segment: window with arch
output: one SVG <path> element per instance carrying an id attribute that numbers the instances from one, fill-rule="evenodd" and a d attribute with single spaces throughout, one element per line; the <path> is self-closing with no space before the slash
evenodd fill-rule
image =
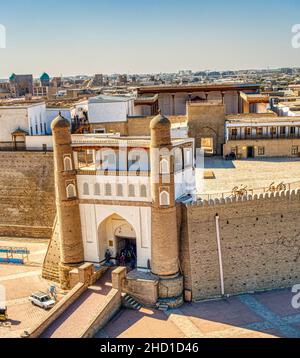
<path id="1" fill-rule="evenodd" d="M 123 185 L 122 184 L 118 184 L 117 187 L 117 195 L 118 197 L 122 197 L 123 195 Z"/>
<path id="2" fill-rule="evenodd" d="M 170 206 L 170 194 L 166 191 L 162 191 L 160 194 L 160 205 L 163 206 Z"/>
<path id="3" fill-rule="evenodd" d="M 67 198 L 70 199 L 76 198 L 76 189 L 74 184 L 69 184 L 66 189 L 67 194 Z"/>
<path id="4" fill-rule="evenodd" d="M 170 174 L 169 161 L 166 159 L 162 159 L 160 163 L 160 173 L 163 174 Z"/>
<path id="5" fill-rule="evenodd" d="M 111 184 L 106 184 L 105 187 L 105 196 L 112 196 L 112 188 Z"/>
<path id="6" fill-rule="evenodd" d="M 72 169 L 72 161 L 70 157 L 68 156 L 67 155 L 64 159 L 64 170 L 67 171 L 72 171 L 73 167 Z"/>
<path id="7" fill-rule="evenodd" d="M 100 184 L 99 183 L 95 183 L 94 188 L 94 195 L 99 196 L 101 195 L 100 188 Z"/>
<path id="8" fill-rule="evenodd" d="M 89 194 L 89 184 L 88 183 L 84 183 L 83 188 L 83 195 L 88 196 Z"/>
<path id="9" fill-rule="evenodd" d="M 145 185 L 141 185 L 140 192 L 142 198 L 147 198 L 147 186 Z"/>
<path id="10" fill-rule="evenodd" d="M 130 186 L 129 184 L 128 192 L 128 196 L 131 197 L 135 197 L 135 187 L 132 183 Z"/>

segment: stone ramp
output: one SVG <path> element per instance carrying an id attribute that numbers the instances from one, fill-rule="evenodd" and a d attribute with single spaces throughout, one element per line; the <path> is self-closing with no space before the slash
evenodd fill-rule
<path id="1" fill-rule="evenodd" d="M 112 291 L 111 274 L 111 270 L 108 270 L 102 278 L 97 283 L 90 287 L 80 296 L 78 300 L 67 309 L 41 336 L 41 338 L 79 338 L 85 330 L 89 327 L 90 323 L 97 317 L 97 309 L 105 302 L 107 295 Z"/>

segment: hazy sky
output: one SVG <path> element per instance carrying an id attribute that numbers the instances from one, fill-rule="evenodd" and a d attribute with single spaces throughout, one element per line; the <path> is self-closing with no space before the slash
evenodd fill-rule
<path id="1" fill-rule="evenodd" d="M 300 49 L 293 49 L 291 45 L 291 29 L 294 24 L 300 23 L 300 0 L 253 0 L 249 1 L 237 0 L 59 0 L 11 0 L 0 3 L 0 23 L 7 28 L 7 49 L 0 49 L 0 77 L 5 78 L 11 73 L 33 73 L 36 77 L 46 70 L 51 76 L 60 75 L 107 73 L 173 72 L 182 69 L 203 70 L 300 66 Z"/>

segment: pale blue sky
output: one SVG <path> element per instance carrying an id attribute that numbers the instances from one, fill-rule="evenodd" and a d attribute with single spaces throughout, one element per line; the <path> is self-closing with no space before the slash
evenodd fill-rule
<path id="1" fill-rule="evenodd" d="M 253 0 L 249 1 L 235 0 L 88 0 L 13 0 L 0 5 L 0 23 L 7 27 L 7 49 L 0 49 L 0 77 L 7 77 L 11 72 L 40 74 L 45 71 L 52 75 L 92 74 L 97 73 L 116 73 L 172 72 L 181 69 L 203 70 L 300 66 L 300 50 L 293 49 L 291 45 L 291 29 L 293 25 L 300 22 L 300 0 Z"/>

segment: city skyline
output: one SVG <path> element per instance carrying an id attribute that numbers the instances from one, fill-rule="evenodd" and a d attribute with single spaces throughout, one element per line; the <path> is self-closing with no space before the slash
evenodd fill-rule
<path id="1" fill-rule="evenodd" d="M 251 2 L 251 7 L 244 9 L 237 0 L 225 2 L 215 0 L 209 4 L 193 0 L 176 0 L 128 1 L 112 0 L 108 1 L 80 0 L 72 1 L 72 5 L 55 1 L 50 2 L 37 3 L 31 0 L 26 3 L 17 0 L 12 4 L 6 4 L 1 6 L 0 24 L 5 26 L 7 33 L 7 48 L 0 50 L 1 63 L 0 78 L 6 78 L 12 73 L 33 73 L 36 78 L 45 71 L 54 76 L 62 74 L 68 76 L 80 74 L 109 73 L 147 73 L 176 72 L 181 69 L 202 70 L 226 70 L 297 67 L 300 54 L 300 50 L 292 47 L 292 26 L 300 21 L 297 16 L 300 5 L 296 0 L 288 0 L 283 7 L 281 2 L 267 0 L 263 4 L 256 0 Z"/>

